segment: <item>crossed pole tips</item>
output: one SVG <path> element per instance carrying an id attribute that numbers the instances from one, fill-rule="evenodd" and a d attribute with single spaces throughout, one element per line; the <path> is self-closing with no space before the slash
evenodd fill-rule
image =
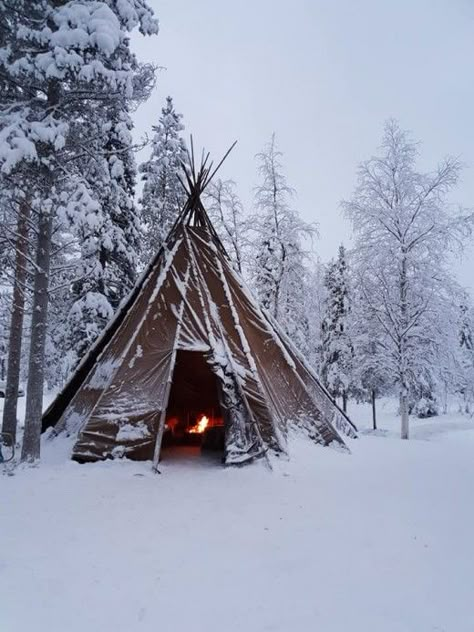
<path id="1" fill-rule="evenodd" d="M 201 195 L 206 188 L 237 143 L 237 140 L 231 145 L 213 171 L 214 161 L 208 163 L 210 156 L 210 152 L 207 152 L 203 149 L 201 153 L 201 160 L 199 168 L 196 170 L 196 164 L 194 148 L 193 136 L 190 134 L 190 149 L 186 147 L 187 161 L 181 163 L 185 180 L 178 173 L 178 179 L 186 192 L 190 197 L 194 194 Z"/>
<path id="2" fill-rule="evenodd" d="M 190 148 L 186 147 L 187 160 L 181 163 L 183 174 L 177 174 L 178 179 L 186 194 L 187 198 L 183 208 L 172 227 L 169 234 L 168 239 L 173 237 L 178 226 L 184 224 L 198 226 L 205 228 L 211 233 L 226 256 L 228 257 L 226 250 L 206 212 L 201 200 L 201 196 L 224 162 L 237 143 L 237 140 L 231 145 L 214 169 L 214 161 L 209 161 L 210 153 L 202 150 L 200 166 L 196 169 L 196 163 L 193 138 L 190 134 Z"/>

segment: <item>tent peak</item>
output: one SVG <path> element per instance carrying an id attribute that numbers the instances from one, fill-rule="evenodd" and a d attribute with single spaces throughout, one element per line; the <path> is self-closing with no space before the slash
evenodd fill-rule
<path id="1" fill-rule="evenodd" d="M 197 166 L 192 135 L 190 135 L 190 148 L 186 148 L 187 160 L 182 162 L 182 174 L 177 176 L 187 196 L 184 206 L 169 234 L 167 241 L 172 241 L 179 226 L 185 225 L 203 228 L 209 232 L 224 253 L 228 256 L 226 250 L 216 232 L 201 200 L 201 196 L 236 144 L 237 140 L 231 145 L 217 165 L 210 161 L 210 153 L 202 150 L 199 168 Z"/>
<path id="2" fill-rule="evenodd" d="M 214 161 L 209 161 L 210 153 L 203 149 L 201 153 L 201 159 L 199 167 L 197 167 L 194 148 L 193 136 L 190 134 L 190 148 L 186 148 L 187 160 L 181 163 L 183 171 L 184 177 L 178 177 L 189 198 L 198 198 L 203 192 L 213 178 L 237 143 L 236 139 L 214 169 Z"/>

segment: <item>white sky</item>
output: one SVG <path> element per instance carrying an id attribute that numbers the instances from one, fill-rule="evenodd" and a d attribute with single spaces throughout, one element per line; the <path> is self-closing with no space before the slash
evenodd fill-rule
<path id="1" fill-rule="evenodd" d="M 324 261 L 335 255 L 340 241 L 350 243 L 351 228 L 339 211 L 339 200 L 352 194 L 357 164 L 377 151 L 385 119 L 395 117 L 422 142 L 421 168 L 430 170 L 445 153 L 459 155 L 467 166 L 453 200 L 464 206 L 474 206 L 474 93 L 473 70 L 474 46 L 474 0 L 357 0 L 260 0 L 233 2 L 218 0 L 149 0 L 160 21 L 160 34 L 154 38 L 134 37 L 134 47 L 140 59 L 162 65 L 154 95 L 135 115 L 137 133 L 143 136 L 158 119 L 166 96 L 171 95 L 198 147 L 205 146 L 217 160 L 236 138 L 239 143 L 222 168 L 221 177 L 235 179 L 244 204 L 250 204 L 256 180 L 255 156 L 275 130 L 290 184 L 298 191 L 295 206 L 306 220 L 319 222 L 321 236 L 314 246 Z M 473 247 L 457 266 L 461 282 L 474 288 L 474 251 Z"/>

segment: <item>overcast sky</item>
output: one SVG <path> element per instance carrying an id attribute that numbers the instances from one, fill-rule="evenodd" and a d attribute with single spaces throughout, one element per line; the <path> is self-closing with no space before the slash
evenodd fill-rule
<path id="1" fill-rule="evenodd" d="M 155 93 L 135 116 L 138 134 L 145 134 L 157 121 L 166 96 L 171 95 L 179 112 L 183 113 L 187 133 L 192 132 L 197 146 L 204 146 L 218 159 L 236 138 L 239 143 L 223 167 L 221 177 L 235 179 L 243 201 L 249 205 L 256 180 L 254 157 L 275 131 L 284 160 L 288 181 L 298 191 L 294 204 L 306 221 L 318 221 L 321 235 L 314 247 L 324 261 L 334 256 L 341 240 L 350 244 L 351 228 L 339 211 L 339 201 L 352 195 L 357 164 L 374 154 L 380 142 L 384 120 L 394 116 L 422 142 L 420 168 L 431 169 L 444 154 L 458 154 L 467 165 L 453 201 L 466 206 L 474 206 L 474 0 L 272 0 L 237 1 L 213 0 L 149 0 L 160 21 L 160 34 L 154 38 L 133 37 L 138 57 L 162 66 Z M 474 254 L 473 247 L 457 269 L 462 282 L 474 289 Z"/>

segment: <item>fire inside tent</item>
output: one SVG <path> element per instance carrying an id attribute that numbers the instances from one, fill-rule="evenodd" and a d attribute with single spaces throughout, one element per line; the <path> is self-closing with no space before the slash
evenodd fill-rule
<path id="1" fill-rule="evenodd" d="M 169 401 L 167 409 L 163 440 L 164 458 L 172 454 L 175 447 L 184 446 L 195 446 L 202 449 L 223 452 L 225 439 L 224 430 L 224 420 L 220 403 L 219 383 L 207 361 L 205 354 L 193 351 L 178 351 L 177 355 Z"/>

